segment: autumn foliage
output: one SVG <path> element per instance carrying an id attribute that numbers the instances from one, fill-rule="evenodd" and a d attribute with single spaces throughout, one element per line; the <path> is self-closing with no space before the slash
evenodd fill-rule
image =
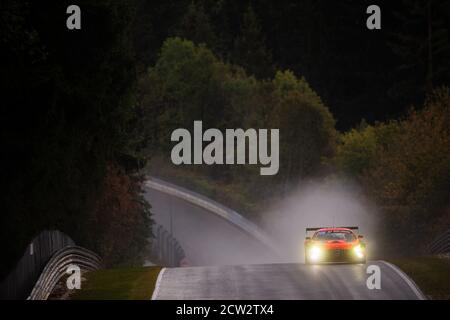
<path id="1" fill-rule="evenodd" d="M 140 263 L 146 258 L 149 252 L 149 239 L 151 235 L 151 224 L 149 206 L 144 200 L 141 194 L 140 177 L 128 175 L 118 165 L 108 164 L 106 175 L 101 186 L 101 191 L 99 196 L 92 202 L 93 206 L 84 222 L 87 233 L 84 238 L 87 246 L 95 249 L 102 257 L 105 264 L 110 266 L 113 265 Z"/>
<path id="2" fill-rule="evenodd" d="M 381 208 L 384 215 L 383 226 L 390 241 L 404 252 L 413 251 L 419 249 L 424 250 L 436 235 L 448 229 L 450 225 L 450 100 L 450 89 L 441 88 L 434 91 L 428 98 L 422 108 L 412 109 L 403 120 L 377 124 L 348 132 L 342 136 L 334 162 L 349 175 L 356 176 L 371 196 Z"/>

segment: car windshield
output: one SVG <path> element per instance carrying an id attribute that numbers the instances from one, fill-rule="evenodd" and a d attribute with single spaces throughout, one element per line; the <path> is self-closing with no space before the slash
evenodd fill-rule
<path id="1" fill-rule="evenodd" d="M 354 234 L 348 231 L 336 231 L 330 230 L 328 231 L 320 231 L 315 234 L 313 238 L 314 240 L 325 241 L 340 241 L 351 242 L 355 240 L 355 238 Z"/>

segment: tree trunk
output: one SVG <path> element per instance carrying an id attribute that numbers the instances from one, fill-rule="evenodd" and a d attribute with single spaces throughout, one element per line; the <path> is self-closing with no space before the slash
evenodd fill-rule
<path id="1" fill-rule="evenodd" d="M 432 23 L 432 0 L 429 0 L 427 4 L 427 12 L 428 34 L 428 58 L 427 71 L 426 88 L 427 92 L 431 92 L 433 88 L 433 57 L 432 38 L 433 34 Z"/>

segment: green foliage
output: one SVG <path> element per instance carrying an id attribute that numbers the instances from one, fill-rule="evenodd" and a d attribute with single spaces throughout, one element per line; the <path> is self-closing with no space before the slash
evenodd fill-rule
<path id="1" fill-rule="evenodd" d="M 192 129 L 194 120 L 202 120 L 204 128 L 275 128 L 280 129 L 280 173 L 274 177 L 260 177 L 254 166 L 197 166 L 183 169 L 187 171 L 194 171 L 201 176 L 215 179 L 219 185 L 234 185 L 230 190 L 238 190 L 248 198 L 245 206 L 250 207 L 260 199 L 262 194 L 270 193 L 273 197 L 276 190 L 280 191 L 287 183 L 298 183 L 301 179 L 313 176 L 318 173 L 322 166 L 322 158 L 329 156 L 333 152 L 337 135 L 334 126 L 334 119 L 320 98 L 311 88 L 304 78 L 298 78 L 290 71 L 278 72 L 273 80 L 259 80 L 247 75 L 243 68 L 225 63 L 218 58 L 204 45 L 195 45 L 190 41 L 178 38 L 168 38 L 163 45 L 159 58 L 155 65 L 141 81 L 138 100 L 146 119 L 149 139 L 166 162 L 170 163 L 170 151 L 173 146 L 170 141 L 171 132 L 177 128 Z M 161 164 L 157 164 L 158 171 L 150 174 L 162 174 Z M 181 175 L 179 171 L 171 171 L 172 174 Z M 224 192 L 228 187 L 221 187 Z"/>
<path id="2" fill-rule="evenodd" d="M 139 63 L 147 66 L 156 62 L 161 45 L 169 37 L 176 36 L 193 40 L 196 44 L 204 43 L 226 62 L 230 61 L 245 68 L 249 74 L 265 79 L 273 77 L 276 69 L 288 69 L 299 75 L 304 76 L 330 109 L 337 121 L 337 127 L 341 130 L 348 130 L 365 118 L 371 123 L 397 117 L 405 112 L 405 107 L 423 101 L 428 69 L 428 25 L 431 20 L 432 34 L 432 84 L 436 86 L 448 84 L 449 74 L 449 0 L 431 1 L 418 0 L 386 1 L 383 5 L 383 31 L 368 35 L 364 17 L 368 4 L 364 1 L 343 0 L 339 1 L 317 0 L 260 1 L 246 0 L 237 1 L 225 0 L 189 0 L 167 1 L 136 0 L 139 4 L 133 32 Z M 427 17 L 426 4 L 432 2 L 431 19 Z M 215 41 L 208 40 L 212 31 L 215 35 Z"/>
<path id="3" fill-rule="evenodd" d="M 356 176 L 385 212 L 386 233 L 394 235 L 402 231 L 402 237 L 393 241 L 399 249 L 423 248 L 435 234 L 447 230 L 450 222 L 448 213 L 450 186 L 450 94 L 448 87 L 435 90 L 429 97 L 422 110 L 412 110 L 404 120 L 369 126 L 360 130 L 352 130 L 342 136 L 333 161 L 339 167 L 351 175 Z"/>
<path id="4" fill-rule="evenodd" d="M 262 30 L 256 15 L 251 5 L 249 5 L 242 18 L 240 29 L 240 34 L 234 43 L 233 60 L 235 64 L 243 66 L 251 74 L 259 78 L 265 78 L 272 75 L 272 64 L 271 55 L 265 44 L 265 41 Z"/>
<path id="5" fill-rule="evenodd" d="M 413 110 L 404 121 L 399 122 L 401 133 L 388 145 L 377 152 L 377 165 L 371 170 L 365 174 L 366 181 L 372 188 L 375 194 L 386 206 L 405 205 L 411 208 L 410 216 L 411 220 L 419 225 L 426 224 L 430 226 L 430 231 L 439 226 L 430 222 L 437 223 L 445 214 L 450 187 L 450 92 L 447 88 L 434 91 L 425 104 L 424 109 L 417 111 Z"/>
<path id="6" fill-rule="evenodd" d="M 319 170 L 322 157 L 330 156 L 334 150 L 336 134 L 334 127 L 335 122 L 331 114 L 318 96 L 310 87 L 304 78 L 299 79 L 290 71 L 282 72 L 278 71 L 273 81 L 273 92 L 275 104 L 272 111 L 270 127 L 280 128 L 280 153 L 281 157 L 279 178 L 287 182 L 297 182 L 299 178 L 304 178 Z"/>
<path id="7" fill-rule="evenodd" d="M 192 1 L 189 6 L 184 16 L 182 17 L 180 25 L 176 34 L 178 37 L 183 38 L 190 40 L 196 44 L 204 44 L 210 48 L 214 50 L 217 46 L 218 40 L 213 29 L 210 19 L 204 8 L 202 3 L 199 1 Z"/>
<path id="8" fill-rule="evenodd" d="M 171 38 L 166 41 L 162 48 L 160 57 L 148 75 L 149 84 L 161 90 L 153 94 L 153 100 L 146 106 L 155 115 L 158 125 L 158 135 L 156 139 L 162 146 L 170 140 L 170 135 L 173 130 L 181 126 L 191 128 L 194 120 L 203 120 L 208 126 L 220 126 L 221 119 L 224 114 L 224 104 L 227 100 L 221 93 L 223 74 L 226 66 L 222 63 L 203 45 L 195 46 L 192 42 L 178 38 Z"/>
<path id="9" fill-rule="evenodd" d="M 202 120 L 205 128 L 219 128 L 240 127 L 244 125 L 245 116 L 251 112 L 252 108 L 247 108 L 252 96 L 251 92 L 256 85 L 256 81 L 252 78 L 247 76 L 242 69 L 226 64 L 220 60 L 207 48 L 203 45 L 196 45 L 190 41 L 178 38 L 169 38 L 164 43 L 158 60 L 155 65 L 143 79 L 139 88 L 139 102 L 144 114 L 144 118 L 148 119 L 147 126 L 147 136 L 156 148 L 168 155 L 171 148 L 170 139 L 172 131 L 179 127 L 191 129 L 195 120 Z M 213 175 L 228 176 L 228 170 L 223 168 L 211 167 L 206 170 Z"/>
<path id="10" fill-rule="evenodd" d="M 365 171 L 373 167 L 376 162 L 378 149 L 388 147 L 392 141 L 400 135 L 400 128 L 397 121 L 391 121 L 387 123 L 379 123 L 374 126 L 368 125 L 355 129 L 340 135 L 333 162 L 338 167 L 348 174 L 355 176 L 359 176 Z"/>
<path id="11" fill-rule="evenodd" d="M 362 173 L 362 171 L 370 167 L 375 155 L 377 144 L 375 132 L 375 128 L 369 125 L 368 127 L 360 131 L 353 129 L 351 131 L 344 134 L 340 137 L 340 142 L 337 148 L 335 159 L 336 164 L 345 171 L 351 174 L 357 175 Z"/>

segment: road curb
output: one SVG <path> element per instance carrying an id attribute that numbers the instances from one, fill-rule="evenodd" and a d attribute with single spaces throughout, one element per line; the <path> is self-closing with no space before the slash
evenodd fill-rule
<path id="1" fill-rule="evenodd" d="M 389 267 L 397 273 L 408 285 L 418 298 L 420 300 L 427 300 L 426 296 L 423 293 L 420 289 L 418 285 L 406 274 L 398 267 L 386 261 L 380 260 L 379 262 L 384 264 Z"/>
<path id="2" fill-rule="evenodd" d="M 158 275 L 157 280 L 155 284 L 155 287 L 152 295 L 151 300 L 156 300 L 160 289 L 162 278 L 166 269 L 167 268 L 162 268 Z"/>

